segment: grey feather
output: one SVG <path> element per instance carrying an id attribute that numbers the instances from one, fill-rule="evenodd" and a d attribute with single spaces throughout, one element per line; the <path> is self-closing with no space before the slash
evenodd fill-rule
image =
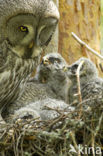
<path id="1" fill-rule="evenodd" d="M 50 120 L 60 116 L 61 115 L 57 112 L 61 111 L 59 112 L 66 114 L 70 112 L 74 111 L 75 108 L 73 107 L 69 107 L 68 104 L 67 104 L 64 102 L 63 101 L 49 98 L 45 98 L 47 99 L 36 101 L 38 102 L 32 103 L 30 104 L 25 107 L 15 111 L 14 115 L 14 119 L 15 117 L 16 119 L 22 116 L 23 118 L 23 115 L 21 115 L 23 111 L 24 113 L 25 109 L 27 113 L 24 114 L 24 116 L 26 116 L 28 112 L 29 116 L 31 114 L 33 119 L 33 117 L 36 117 L 32 115 L 34 113 L 31 113 L 31 109 L 33 112 L 33 109 L 35 113 L 36 111 L 39 117 L 40 115 L 40 120 Z M 19 113 L 19 117 L 18 115 Z"/>
<path id="2" fill-rule="evenodd" d="M 30 77 L 31 72 L 37 67 L 40 57 L 42 51 L 47 44 L 48 41 L 48 44 L 54 32 L 58 22 L 59 17 L 59 13 L 57 8 L 53 2 L 52 0 L 28 0 L 30 1 L 24 0 L 1 0 L 0 3 L 0 110 L 2 113 L 8 104 L 12 103 L 18 98 L 21 96 L 24 89 L 26 83 Z M 46 35 L 46 37 L 45 38 L 42 36 Z"/>
<path id="3" fill-rule="evenodd" d="M 48 85 L 51 90 L 57 95 L 57 99 L 60 99 L 65 101 L 66 103 L 67 99 L 67 96 L 68 88 L 70 84 L 70 81 L 67 76 L 64 70 L 64 67 L 68 65 L 67 64 L 63 57 L 58 53 L 50 53 L 43 57 L 42 63 L 38 66 L 37 71 L 35 78 L 41 83 L 43 83 L 44 80 L 44 83 Z"/>
<path id="4" fill-rule="evenodd" d="M 12 116 L 12 121 L 15 121 L 19 119 L 23 120 L 23 122 L 28 119 L 37 119 L 41 120 L 39 113 L 31 108 L 25 107 L 26 108 L 22 108 L 17 111 L 16 110 L 14 116 Z"/>
<path id="5" fill-rule="evenodd" d="M 51 53 L 53 54 L 48 54 L 45 56 L 43 58 L 42 62 L 38 67 L 37 72 L 35 78 L 28 82 L 25 88 L 25 90 L 22 96 L 13 104 L 9 105 L 9 106 L 3 115 L 4 118 L 7 119 L 9 114 L 14 114 L 14 111 L 18 110 L 19 108 L 24 107 L 32 102 L 37 102 L 35 101 L 42 100 L 48 98 L 53 98 L 66 101 L 67 99 L 69 82 L 70 82 L 65 72 L 63 66 L 64 68 L 67 64 L 60 54 L 56 53 Z M 47 61 L 47 58 L 50 62 L 43 63 L 45 60 L 46 59 Z M 45 76 L 46 81 L 43 83 L 42 81 L 44 78 Z M 52 57 L 52 61 L 51 59 Z"/>
<path id="6" fill-rule="evenodd" d="M 86 58 L 81 58 L 78 60 L 70 66 L 68 68 L 68 75 L 72 82 L 72 84 L 69 90 L 69 97 L 70 103 L 77 102 L 77 103 L 79 102 L 78 98 L 78 94 L 77 96 L 74 96 L 78 93 L 77 88 L 78 85 L 77 82 L 76 72 L 79 65 L 81 61 L 84 61 L 83 65 L 80 70 L 80 84 L 82 99 L 84 102 L 84 107 L 87 103 L 88 106 L 97 107 L 98 107 L 98 106 L 103 104 L 102 97 L 103 99 L 103 79 L 98 76 L 98 72 L 94 63 L 88 59 Z"/>

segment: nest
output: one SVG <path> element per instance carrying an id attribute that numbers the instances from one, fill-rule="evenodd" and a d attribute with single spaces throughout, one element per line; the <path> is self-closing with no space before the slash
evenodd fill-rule
<path id="1" fill-rule="evenodd" d="M 102 108 L 100 107 L 90 107 L 85 103 L 86 107 L 85 108 L 81 107 L 81 103 L 77 105 L 75 110 L 66 114 L 64 112 L 60 112 L 60 115 L 56 118 L 52 120 L 48 121 L 41 121 L 38 119 L 28 119 L 22 120 L 18 119 L 14 124 L 10 125 L 6 125 L 3 130 L 3 133 L 1 133 L 0 138 L 0 156 L 54 156 L 80 156 L 84 154 L 86 155 L 90 155 L 101 154 L 98 152 L 102 152 L 103 141 L 102 137 L 103 121 L 103 117 Z"/>
<path id="2" fill-rule="evenodd" d="M 102 135 L 103 137 L 103 114 L 102 110 L 103 110 L 102 105 L 103 101 L 102 98 L 98 97 L 93 99 L 89 99 L 84 101 L 82 100 L 80 84 L 79 71 L 83 63 L 82 61 L 77 71 L 78 95 L 79 103 L 74 103 L 67 106 L 69 107 L 71 106 L 75 108 L 75 109 L 65 113 L 65 110 L 62 111 L 53 109 L 59 113 L 59 115 L 57 118 L 47 121 L 41 121 L 38 119 L 17 119 L 15 123 L 11 124 L 5 125 L 0 124 L 0 127 L 2 127 L 0 135 L 0 156 L 55 156 L 77 156 L 88 155 L 92 156 L 98 155 L 102 155 L 103 140 Z"/>

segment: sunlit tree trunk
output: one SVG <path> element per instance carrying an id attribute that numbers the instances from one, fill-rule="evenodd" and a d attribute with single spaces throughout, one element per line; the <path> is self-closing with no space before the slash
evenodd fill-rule
<path id="1" fill-rule="evenodd" d="M 59 51 L 64 57 L 68 62 L 70 64 L 76 60 L 80 57 L 85 56 L 90 58 L 98 65 L 99 60 L 93 55 L 85 48 L 81 47 L 81 45 L 76 41 L 74 39 L 71 35 L 71 32 L 73 32 L 77 35 L 84 41 L 92 48 L 99 52 L 100 50 L 100 0 L 59 0 L 59 8 L 61 19 L 60 17 L 59 28 Z"/>

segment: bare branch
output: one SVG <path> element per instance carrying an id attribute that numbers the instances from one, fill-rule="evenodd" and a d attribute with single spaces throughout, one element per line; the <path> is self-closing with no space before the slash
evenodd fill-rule
<path id="1" fill-rule="evenodd" d="M 95 130 L 95 135 L 94 136 L 96 137 L 100 129 L 103 119 L 103 111 L 99 119 L 99 122 Z"/>
<path id="2" fill-rule="evenodd" d="M 103 56 L 101 55 L 96 51 L 90 47 L 83 41 L 73 32 L 72 33 L 72 37 L 73 35 L 74 39 L 78 41 L 78 43 L 79 43 L 83 46 L 84 46 L 92 53 L 98 57 L 103 60 Z"/>
<path id="3" fill-rule="evenodd" d="M 80 70 L 84 62 L 85 61 L 81 61 L 78 67 L 76 74 L 77 78 L 78 92 L 79 102 L 81 103 L 80 106 L 80 111 L 79 118 L 80 118 L 82 110 L 82 98 L 80 84 Z"/>
<path id="4" fill-rule="evenodd" d="M 78 156 L 81 156 L 79 149 L 78 151 L 78 146 L 75 138 L 75 134 L 72 130 L 70 134 L 70 135 L 73 142 L 75 148 L 78 152 Z"/>
<path id="5" fill-rule="evenodd" d="M 81 88 L 80 87 L 80 70 L 84 62 L 85 61 L 81 61 L 78 67 L 76 74 L 77 78 L 78 90 L 79 102 L 82 103 Z"/>

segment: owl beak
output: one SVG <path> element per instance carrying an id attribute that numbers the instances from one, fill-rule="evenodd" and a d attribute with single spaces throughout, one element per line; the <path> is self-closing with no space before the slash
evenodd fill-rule
<path id="1" fill-rule="evenodd" d="M 68 69 L 65 65 L 63 68 L 64 73 L 65 71 L 66 73 Z"/>
<path id="2" fill-rule="evenodd" d="M 44 65 L 48 65 L 49 64 L 49 60 L 47 59 L 43 59 L 43 63 Z"/>
<path id="3" fill-rule="evenodd" d="M 66 66 L 66 68 L 64 68 L 65 71 L 67 75 L 68 76 L 72 75 L 71 66 Z"/>

